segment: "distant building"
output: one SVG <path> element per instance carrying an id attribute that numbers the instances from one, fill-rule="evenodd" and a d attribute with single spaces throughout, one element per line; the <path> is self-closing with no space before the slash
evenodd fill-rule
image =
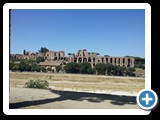
<path id="1" fill-rule="evenodd" d="M 75 62 L 77 63 L 88 62 L 93 66 L 94 66 L 98 63 L 110 63 L 114 65 L 121 66 L 130 67 L 134 67 L 134 63 L 135 59 L 134 58 L 126 57 L 118 57 L 102 56 L 98 56 L 97 53 L 93 52 L 88 52 L 85 50 L 79 50 L 77 53 L 77 55 L 72 54 L 68 59 L 69 62 Z"/>
<path id="2" fill-rule="evenodd" d="M 95 52 L 87 52 L 87 50 L 85 49 L 83 50 L 78 50 L 77 54 L 76 55 L 73 53 L 68 56 L 70 57 L 66 57 L 64 51 L 49 51 L 45 53 L 28 52 L 27 51 L 25 55 L 19 54 L 11 54 L 10 57 L 11 58 L 31 59 L 36 59 L 38 57 L 44 57 L 45 61 L 46 62 L 42 62 L 38 64 L 41 66 L 44 66 L 45 68 L 50 67 L 54 69 L 55 69 L 55 66 L 62 65 L 64 65 L 66 63 L 73 62 L 78 63 L 89 62 L 92 66 L 93 67 L 98 63 L 110 63 L 114 65 L 121 66 L 130 67 L 134 67 L 134 63 L 135 59 L 130 57 L 116 57 L 104 56 L 100 56 Z"/>

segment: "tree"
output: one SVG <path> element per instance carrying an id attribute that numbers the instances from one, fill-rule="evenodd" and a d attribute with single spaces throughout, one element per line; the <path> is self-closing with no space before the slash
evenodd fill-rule
<path id="1" fill-rule="evenodd" d="M 58 66 L 56 66 L 56 71 L 59 72 L 62 68 L 60 65 Z"/>
<path id="2" fill-rule="evenodd" d="M 31 71 L 35 71 L 40 72 L 41 68 L 35 64 L 34 63 L 31 67 Z"/>
<path id="3" fill-rule="evenodd" d="M 41 67 L 41 71 L 44 72 L 46 72 L 46 68 L 45 67 Z"/>
<path id="4" fill-rule="evenodd" d="M 51 71 L 52 70 L 49 66 L 49 68 L 47 68 L 47 71 Z"/>
<path id="5" fill-rule="evenodd" d="M 126 67 L 120 66 L 115 66 L 113 73 L 115 75 L 120 76 L 124 76 L 125 75 Z"/>
<path id="6" fill-rule="evenodd" d="M 129 76 L 135 76 L 135 72 L 134 74 L 131 70 L 127 69 L 126 71 L 126 75 Z"/>
<path id="7" fill-rule="evenodd" d="M 45 47 L 41 47 L 41 50 L 40 48 L 39 53 L 45 53 L 49 51 L 50 50 Z"/>
<path id="8" fill-rule="evenodd" d="M 84 63 L 80 63 L 79 68 L 80 73 L 85 74 L 92 74 L 92 69 L 91 64 L 87 62 L 82 62 Z"/>
<path id="9" fill-rule="evenodd" d="M 131 67 L 126 68 L 132 72 L 136 71 L 135 70 L 135 68 Z"/>
<path id="10" fill-rule="evenodd" d="M 71 62 L 69 63 L 67 63 L 65 67 L 64 65 L 64 70 L 68 73 L 78 73 L 79 71 L 79 65 L 77 63 Z"/>
<path id="11" fill-rule="evenodd" d="M 72 53 L 68 53 L 69 57 L 71 54 Z"/>
<path id="12" fill-rule="evenodd" d="M 87 73 L 90 74 L 95 74 L 96 72 L 94 68 L 92 70 L 92 67 L 91 67 L 87 69 Z"/>
<path id="13" fill-rule="evenodd" d="M 26 55 L 26 50 L 24 48 L 23 55 Z"/>
<path id="14" fill-rule="evenodd" d="M 106 71 L 107 75 L 112 75 L 114 70 L 114 66 L 110 63 L 106 64 Z"/>
<path id="15" fill-rule="evenodd" d="M 104 57 L 109 57 L 109 55 L 104 55 Z"/>
<path id="16" fill-rule="evenodd" d="M 9 65 L 9 70 L 13 70 L 13 66 L 16 65 L 12 62 L 10 62 Z"/>
<path id="17" fill-rule="evenodd" d="M 31 71 L 31 66 L 28 64 L 25 65 L 25 70 L 27 71 Z"/>
<path id="18" fill-rule="evenodd" d="M 106 64 L 102 63 L 97 63 L 95 67 L 95 68 L 98 73 L 98 74 L 105 75 L 107 67 L 106 68 Z"/>
<path id="19" fill-rule="evenodd" d="M 126 69 L 126 75 L 129 76 L 135 76 L 135 72 L 134 74 L 135 68 L 129 67 Z"/>
<path id="20" fill-rule="evenodd" d="M 12 69 L 16 71 L 17 70 L 19 70 L 19 66 L 18 65 L 14 65 Z"/>
<path id="21" fill-rule="evenodd" d="M 20 60 L 19 69 L 21 71 L 26 71 L 26 67 L 27 65 L 26 61 L 22 60 L 21 62 Z"/>
<path id="22" fill-rule="evenodd" d="M 42 57 L 37 57 L 36 60 L 37 63 L 44 62 L 44 58 Z"/>
<path id="23" fill-rule="evenodd" d="M 101 55 L 98 53 L 96 53 L 96 55 Z"/>

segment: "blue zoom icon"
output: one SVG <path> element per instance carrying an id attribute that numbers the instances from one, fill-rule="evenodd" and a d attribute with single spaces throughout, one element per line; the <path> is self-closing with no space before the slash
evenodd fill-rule
<path id="1" fill-rule="evenodd" d="M 143 109 L 148 110 L 152 109 L 154 106 L 155 108 L 155 106 L 157 103 L 157 97 L 156 93 L 152 90 L 143 90 L 139 92 L 137 96 L 137 102 L 139 106 Z"/>

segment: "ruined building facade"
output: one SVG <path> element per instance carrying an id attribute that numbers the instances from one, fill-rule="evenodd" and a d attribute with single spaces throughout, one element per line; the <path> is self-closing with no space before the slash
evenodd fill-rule
<path id="1" fill-rule="evenodd" d="M 42 56 L 40 57 L 44 57 L 45 61 L 49 62 L 50 60 L 50 62 L 54 61 L 54 63 L 59 63 L 61 62 L 62 64 L 72 62 L 78 63 L 89 62 L 92 66 L 93 67 L 98 63 L 110 63 L 114 65 L 121 66 L 130 67 L 134 67 L 134 63 L 135 59 L 134 58 L 126 57 L 116 57 L 104 56 L 100 56 L 96 54 L 98 53 L 92 52 L 87 52 L 87 50 L 83 49 L 85 50 L 78 50 L 77 54 L 76 55 L 73 53 L 67 57 L 65 56 L 65 52 L 63 51 L 49 51 L 44 54 L 32 53 L 31 53 L 27 55 L 15 54 L 14 56 L 12 53 L 11 57 L 15 58 L 30 59 L 37 59 L 35 58 Z"/>
<path id="2" fill-rule="evenodd" d="M 93 66 L 94 66 L 98 63 L 110 63 L 114 65 L 121 66 L 130 67 L 134 67 L 134 63 L 135 59 L 134 58 L 126 57 L 118 57 L 102 56 L 98 56 L 97 53 L 93 52 L 88 52 L 85 50 L 79 50 L 77 53 L 77 55 L 72 54 L 72 56 L 71 54 L 68 60 L 70 62 L 82 63 L 83 62 L 88 62 Z"/>

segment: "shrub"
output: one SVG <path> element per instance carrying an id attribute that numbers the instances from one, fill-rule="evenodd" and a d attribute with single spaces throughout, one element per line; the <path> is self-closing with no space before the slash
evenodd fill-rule
<path id="1" fill-rule="evenodd" d="M 49 87 L 49 83 L 45 80 L 30 80 L 26 82 L 25 85 L 26 88 L 34 88 L 43 89 L 47 89 Z"/>
<path id="2" fill-rule="evenodd" d="M 42 57 L 37 57 L 36 60 L 37 63 L 44 62 L 44 58 Z"/>
<path id="3" fill-rule="evenodd" d="M 58 66 L 56 66 L 56 71 L 59 72 L 62 68 L 60 65 Z"/>

